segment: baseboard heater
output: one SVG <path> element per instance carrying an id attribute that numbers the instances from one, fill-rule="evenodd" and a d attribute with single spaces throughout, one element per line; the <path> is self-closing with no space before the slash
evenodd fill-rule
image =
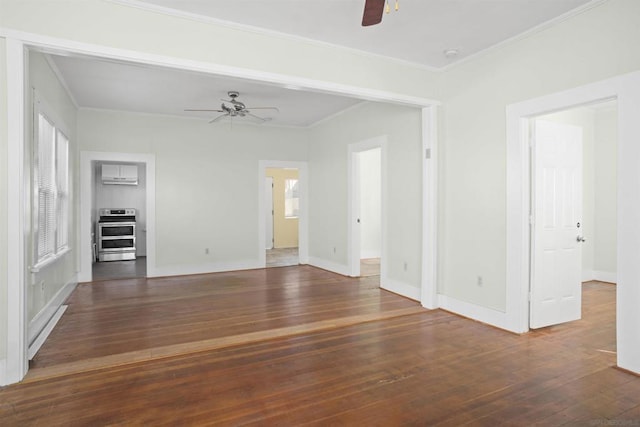
<path id="1" fill-rule="evenodd" d="M 56 325 L 68 307 L 68 305 L 61 305 L 42 330 L 36 337 L 30 345 L 28 349 L 28 359 L 32 360 Z"/>

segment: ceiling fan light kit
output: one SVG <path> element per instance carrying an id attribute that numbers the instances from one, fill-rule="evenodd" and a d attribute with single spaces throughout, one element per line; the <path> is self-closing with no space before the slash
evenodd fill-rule
<path id="1" fill-rule="evenodd" d="M 364 12 L 363 15 L 362 26 L 370 26 L 375 25 L 381 22 L 382 20 L 383 13 L 389 13 L 391 9 L 389 4 L 389 0 L 365 0 Z M 397 11 L 399 10 L 399 0 L 395 0 L 394 10 Z"/>

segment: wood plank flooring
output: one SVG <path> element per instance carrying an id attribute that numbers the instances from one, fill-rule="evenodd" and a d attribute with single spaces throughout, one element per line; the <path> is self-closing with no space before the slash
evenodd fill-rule
<path id="1" fill-rule="evenodd" d="M 111 425 L 370 425 L 374 426 L 427 425 L 640 425 L 640 378 L 615 368 L 615 286 L 591 281 L 583 286 L 583 320 L 544 329 L 518 336 L 439 310 L 430 311 L 265 340 L 208 351 L 65 376 L 6 387 L 0 390 L 0 424 L 4 426 Z M 329 272 L 305 283 L 314 272 L 305 267 L 294 267 L 284 277 L 280 292 L 275 281 L 264 279 L 264 292 L 256 285 L 253 293 L 262 294 L 266 311 L 276 294 L 288 300 L 295 316 L 300 306 L 332 309 L 323 305 L 331 297 L 317 287 L 351 288 L 346 293 L 369 300 L 376 284 L 357 279 L 337 285 Z M 223 278 L 252 288 L 251 271 L 205 278 L 225 287 Z M 166 299 L 168 283 L 148 291 L 152 300 Z M 250 295 L 228 287 L 225 294 L 237 294 L 231 311 Z M 103 289 L 95 297 L 99 307 L 108 304 L 110 289 Z M 120 306 L 124 298 L 114 291 L 112 305 Z M 85 305 L 94 296 L 81 292 Z M 318 291 L 318 302 L 303 300 L 314 297 Z M 293 285 L 300 280 L 300 290 Z M 146 300 L 142 295 L 131 298 Z"/>
<path id="2" fill-rule="evenodd" d="M 27 380 L 37 379 L 133 362 L 177 355 L 312 331 L 419 312 L 423 310 L 418 303 L 380 290 L 378 278 L 354 279 L 306 266 L 302 266 L 169 278 L 105 281 L 79 285 L 67 302 L 69 308 L 32 362 Z"/>

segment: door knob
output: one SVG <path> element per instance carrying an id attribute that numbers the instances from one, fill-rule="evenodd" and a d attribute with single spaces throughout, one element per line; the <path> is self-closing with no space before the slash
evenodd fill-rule
<path id="1" fill-rule="evenodd" d="M 584 242 L 587 240 L 582 236 L 577 236 L 576 240 L 578 241 L 576 242 Z"/>

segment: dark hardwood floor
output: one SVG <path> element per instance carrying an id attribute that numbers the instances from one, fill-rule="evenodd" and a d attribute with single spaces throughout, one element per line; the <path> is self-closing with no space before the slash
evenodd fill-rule
<path id="1" fill-rule="evenodd" d="M 323 328 L 165 358 L 43 379 L 0 389 L 0 426 L 44 425 L 355 425 L 359 426 L 434 425 L 640 425 L 640 378 L 615 368 L 615 286 L 592 282 L 584 284 L 582 320 L 517 336 L 437 309 L 361 322 L 346 322 Z M 254 323 L 266 313 L 279 312 L 272 326 L 290 325 L 289 316 L 306 318 L 305 323 L 330 318 L 335 308 L 335 319 L 373 310 L 374 306 L 417 304 L 381 290 L 369 279 L 346 279 L 308 266 L 188 277 L 183 285 L 158 279 L 142 282 L 117 283 L 92 290 L 80 288 L 70 303 L 71 315 L 83 313 L 74 323 L 103 322 L 104 310 L 117 310 L 109 330 L 85 330 L 83 339 L 96 345 L 124 333 L 126 325 L 145 324 L 150 343 L 163 343 L 165 333 L 155 337 L 155 327 L 171 329 L 161 321 L 164 302 L 174 301 L 177 319 L 204 311 L 206 305 L 216 322 L 226 322 L 220 311 L 237 318 L 242 306 L 253 306 Z M 142 307 L 139 318 L 127 317 L 117 309 L 128 305 Z M 187 336 L 199 328 L 199 321 L 192 328 L 186 320 L 180 327 Z M 219 299 L 206 297 L 206 288 L 219 289 Z M 66 351 L 73 354 L 78 343 L 70 343 Z M 268 271 L 286 271 L 286 275 L 270 276 Z M 243 328 L 225 323 L 232 331 Z M 111 345 L 122 346 L 116 338 Z"/>

